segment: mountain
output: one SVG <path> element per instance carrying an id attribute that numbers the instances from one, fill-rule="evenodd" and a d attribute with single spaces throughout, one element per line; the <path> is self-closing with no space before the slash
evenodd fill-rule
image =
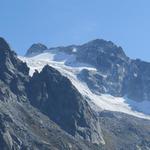
<path id="1" fill-rule="evenodd" d="M 40 48 L 39 44 L 35 46 L 31 46 L 25 57 L 17 56 L 10 48 L 6 41 L 0 37 L 0 148 L 3 150 L 111 150 L 139 150 L 150 150 L 150 126 L 149 103 L 148 96 L 138 100 L 136 94 L 129 90 L 124 90 L 129 86 L 129 81 L 134 81 L 128 76 L 135 71 L 131 65 L 132 62 L 137 70 L 138 68 L 137 76 L 142 75 L 142 80 L 138 80 L 130 83 L 134 87 L 142 85 L 148 88 L 148 70 L 149 63 L 143 62 L 139 60 L 133 60 L 127 57 L 121 48 L 108 41 L 100 40 L 95 40 L 79 46 L 73 45 L 65 47 L 49 48 Z M 144 92 L 148 95 L 147 91 L 142 88 L 141 93 Z M 126 70 L 122 72 L 122 67 L 124 67 Z M 138 92 L 139 88 L 132 90 Z M 129 93 L 130 91 L 133 95 L 133 98 Z"/>

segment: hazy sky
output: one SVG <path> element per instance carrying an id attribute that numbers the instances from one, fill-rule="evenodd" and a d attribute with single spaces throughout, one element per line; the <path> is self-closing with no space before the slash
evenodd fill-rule
<path id="1" fill-rule="evenodd" d="M 110 40 L 117 44 L 117 45 L 122 46 L 127 55 L 133 58 L 140 58 L 144 60 L 150 61 L 150 0 L 0 0 L 0 36 L 1 36 L 7 39 L 11 46 L 16 52 L 23 55 L 30 45 L 34 43 L 41 42 L 45 44 L 49 47 L 64 45 L 75 44 L 80 44 L 97 38 L 101 38 L 106 40 Z"/>

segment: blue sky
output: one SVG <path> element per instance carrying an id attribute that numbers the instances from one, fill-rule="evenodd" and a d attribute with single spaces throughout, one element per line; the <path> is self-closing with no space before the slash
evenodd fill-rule
<path id="1" fill-rule="evenodd" d="M 106 40 L 110 40 L 117 44 L 117 45 L 122 46 L 127 55 L 133 58 L 140 58 L 147 61 L 150 61 L 150 0 L 84 0 L 0 0 L 0 36 L 4 37 L 10 44 L 13 49 L 19 54 L 23 55 L 29 47 L 33 43 L 41 42 L 45 44 L 49 47 L 64 45 L 75 44 L 80 44 L 97 38 L 101 38 Z"/>

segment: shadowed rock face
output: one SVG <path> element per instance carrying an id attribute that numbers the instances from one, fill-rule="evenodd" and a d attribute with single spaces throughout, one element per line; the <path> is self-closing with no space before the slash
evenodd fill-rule
<path id="1" fill-rule="evenodd" d="M 147 150 L 150 148 L 150 121 L 136 118 L 131 116 L 119 113 L 104 111 L 96 114 L 78 91 L 67 78 L 63 76 L 55 69 L 46 65 L 40 73 L 35 72 L 32 78 L 28 74 L 29 70 L 25 63 L 24 63 L 17 58 L 15 53 L 11 51 L 8 45 L 4 40 L 0 38 L 0 60 L 1 61 L 0 66 L 0 149 L 5 150 L 102 150 L 120 150 L 120 149 L 124 150 L 128 147 L 128 150 L 138 149 Z M 136 65 L 143 68 L 137 60 Z M 99 145 L 92 143 L 100 143 L 104 141 L 103 145 L 99 144 Z M 144 74 L 148 73 L 144 70 L 142 70 Z M 144 62 L 142 65 L 147 66 Z"/>
<path id="2" fill-rule="evenodd" d="M 31 80 L 29 89 L 30 95 L 30 100 L 32 105 L 38 108 L 52 120 L 58 124 L 63 129 L 73 136 L 83 139 L 85 139 L 94 143 L 98 143 L 98 144 L 102 142 L 101 130 L 100 128 L 98 119 L 87 103 L 81 95 L 72 84 L 69 79 L 61 75 L 58 71 L 51 67 L 47 65 L 42 69 L 41 73 L 35 72 Z"/>

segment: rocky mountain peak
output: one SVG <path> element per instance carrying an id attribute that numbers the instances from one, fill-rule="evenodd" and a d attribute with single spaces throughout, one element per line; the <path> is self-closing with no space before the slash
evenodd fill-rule
<path id="1" fill-rule="evenodd" d="M 32 56 L 39 53 L 42 53 L 43 51 L 48 49 L 47 46 L 43 45 L 45 44 L 40 43 L 36 43 L 32 45 L 27 51 L 26 56 Z"/>
<path id="2" fill-rule="evenodd" d="M 104 40 L 105 39 L 96 39 L 92 40 L 84 44 L 99 46 L 104 46 L 109 45 L 110 46 L 114 46 L 113 42 Z"/>
<path id="3" fill-rule="evenodd" d="M 123 47 L 118 46 L 111 41 L 109 41 L 102 39 L 95 39 L 93 40 L 88 42 L 80 46 L 81 49 L 83 49 L 79 51 L 83 51 L 84 48 L 86 52 L 92 52 L 97 55 L 97 53 L 107 54 L 108 55 L 113 56 L 117 56 L 126 57 L 126 55 L 123 49 L 121 48 Z"/>
<path id="4" fill-rule="evenodd" d="M 104 52 L 102 53 L 113 54 L 111 53 L 117 54 L 119 53 L 125 55 L 124 51 L 123 50 L 120 46 L 115 45 L 112 41 L 107 41 L 103 39 L 97 39 L 90 41 L 82 45 L 82 47 L 89 49 L 92 49 L 94 53 L 96 50 L 96 52 L 99 51 Z"/>

